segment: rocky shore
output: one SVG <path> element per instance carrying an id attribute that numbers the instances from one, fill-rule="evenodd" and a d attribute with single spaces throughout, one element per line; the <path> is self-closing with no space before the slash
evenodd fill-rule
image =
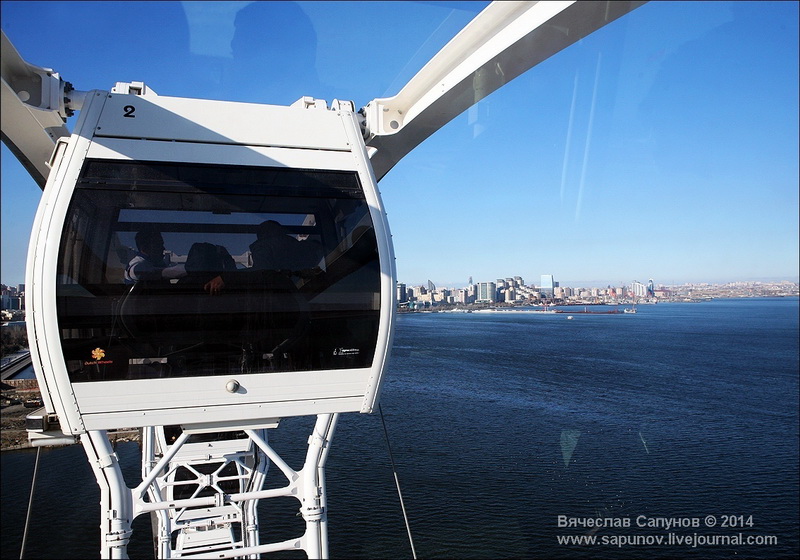
<path id="1" fill-rule="evenodd" d="M 0 433 L 0 451 L 6 451 L 31 448 L 25 426 L 25 417 L 41 406 L 41 396 L 38 389 L 19 390 L 4 383 L 2 393 L 2 410 L 0 410 L 0 419 L 2 426 Z M 121 432 L 109 434 L 112 442 L 140 441 L 139 432 L 134 430 Z"/>
<path id="2" fill-rule="evenodd" d="M 4 406 L 0 412 L 0 419 L 2 423 L 2 430 L 0 433 L 0 450 L 4 451 L 30 447 L 25 428 L 25 417 L 33 409 L 25 408 L 23 404 L 14 404 L 12 405 Z"/>
<path id="3" fill-rule="evenodd" d="M 15 383 L 11 381 L 4 381 L 2 385 L 0 420 L 2 425 L 0 450 L 4 451 L 30 447 L 25 426 L 25 417 L 41 405 L 41 395 L 33 379 L 31 384 Z"/>

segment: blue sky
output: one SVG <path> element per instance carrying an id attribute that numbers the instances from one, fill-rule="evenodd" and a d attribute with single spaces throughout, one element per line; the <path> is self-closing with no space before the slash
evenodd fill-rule
<path id="1" fill-rule="evenodd" d="M 399 281 L 461 287 L 472 277 L 476 282 L 517 275 L 534 284 L 542 274 L 551 274 L 564 285 L 607 285 L 653 278 L 657 284 L 798 278 L 798 2 L 651 2 L 558 54 L 507 85 L 433 135 L 396 166 L 380 183 L 393 234 Z M 116 81 L 143 81 L 160 94 L 287 105 L 303 95 L 353 100 L 358 108 L 376 97 L 392 95 L 487 3 L 475 2 L 2 2 L 2 27 L 26 61 L 55 69 L 78 89 L 110 89 Z M 3 145 L 2 154 L 2 283 L 23 283 L 27 243 L 40 191 Z"/>

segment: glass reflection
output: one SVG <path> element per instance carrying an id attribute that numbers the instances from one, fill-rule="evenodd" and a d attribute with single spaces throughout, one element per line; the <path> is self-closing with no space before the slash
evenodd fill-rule
<path id="1" fill-rule="evenodd" d="M 57 294 L 60 335 L 69 374 L 72 382 L 370 367 L 378 330 L 380 268 L 375 234 L 357 174 L 350 172 L 131 162 L 88 161 L 85 166 L 71 202 L 61 242 Z"/>

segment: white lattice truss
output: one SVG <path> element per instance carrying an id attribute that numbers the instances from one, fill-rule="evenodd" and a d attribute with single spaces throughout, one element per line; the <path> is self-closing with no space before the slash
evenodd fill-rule
<path id="1" fill-rule="evenodd" d="M 142 441 L 142 481 L 134 489 L 127 486 L 106 431 L 91 431 L 81 439 L 101 489 L 101 558 L 127 558 L 127 547 L 132 531 L 131 525 L 134 518 L 143 513 L 152 514 L 156 558 L 257 558 L 263 553 L 285 550 L 303 550 L 310 559 L 328 557 L 324 469 L 338 414 L 319 415 L 309 440 L 305 463 L 300 470 L 293 470 L 267 442 L 267 429 L 241 429 L 219 433 L 208 430 L 173 430 L 176 438 L 172 442 L 170 430 L 162 427 L 144 427 Z M 272 543 L 260 543 L 257 507 L 260 499 L 294 496 L 300 503 L 300 512 L 305 522 L 305 532 L 296 538 Z M 288 483 L 280 488 L 262 489 L 270 463 L 278 468 Z"/>

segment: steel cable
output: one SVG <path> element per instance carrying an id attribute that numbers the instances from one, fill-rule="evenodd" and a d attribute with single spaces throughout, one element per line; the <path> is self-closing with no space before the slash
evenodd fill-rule
<path id="1" fill-rule="evenodd" d="M 407 532 L 412 553 L 412 557 L 416 560 L 417 558 L 414 544 L 409 522 L 405 506 L 392 452 L 387 429 L 381 406 L 379 403 L 378 408 L 382 424 L 392 470 L 395 482 Z"/>

